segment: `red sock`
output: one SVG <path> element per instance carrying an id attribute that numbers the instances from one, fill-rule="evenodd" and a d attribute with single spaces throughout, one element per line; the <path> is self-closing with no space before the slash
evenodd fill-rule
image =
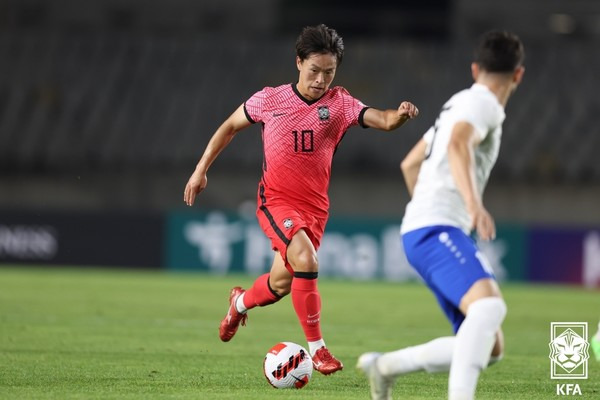
<path id="1" fill-rule="evenodd" d="M 244 306 L 249 309 L 259 306 L 265 306 L 279 301 L 282 297 L 278 296 L 271 288 L 269 284 L 269 274 L 267 273 L 258 277 L 253 284 L 253 286 L 245 292 L 243 299 Z"/>
<path id="2" fill-rule="evenodd" d="M 316 341 L 322 339 L 320 324 L 321 301 L 317 286 L 317 273 L 309 273 L 295 272 L 291 287 L 292 302 L 301 325 L 304 331 L 307 341 Z"/>

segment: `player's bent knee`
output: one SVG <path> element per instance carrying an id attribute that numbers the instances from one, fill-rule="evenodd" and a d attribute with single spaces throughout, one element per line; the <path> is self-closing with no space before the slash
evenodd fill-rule
<path id="1" fill-rule="evenodd" d="M 292 266 L 295 272 L 318 272 L 318 261 L 315 253 L 308 251 L 304 251 L 297 254 L 291 261 Z"/>
<path id="2" fill-rule="evenodd" d="M 488 320 L 492 325 L 496 325 L 499 328 L 507 313 L 507 308 L 503 299 L 499 297 L 486 297 L 475 301 L 469 306 L 468 313 L 470 315 L 477 315 L 477 317 Z"/>
<path id="3" fill-rule="evenodd" d="M 467 317 L 477 328 L 479 340 L 483 343 L 489 343 L 487 357 L 484 356 L 480 359 L 481 363 L 480 368 L 488 367 L 491 357 L 501 355 L 503 350 L 501 334 L 500 333 L 500 327 L 506 315 L 507 309 L 506 305 L 503 299 L 499 297 L 484 297 L 473 302 L 469 307 Z"/>

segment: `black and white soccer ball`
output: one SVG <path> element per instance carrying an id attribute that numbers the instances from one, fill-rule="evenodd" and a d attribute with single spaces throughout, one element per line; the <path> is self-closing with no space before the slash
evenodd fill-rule
<path id="1" fill-rule="evenodd" d="M 288 388 L 295 388 L 299 389 L 305 386 L 309 381 L 312 375 L 313 367 L 312 359 L 306 349 L 296 343 L 288 342 L 280 342 L 272 347 L 267 353 L 264 360 L 263 368 L 265 376 L 270 384 L 274 387 L 279 389 Z"/>

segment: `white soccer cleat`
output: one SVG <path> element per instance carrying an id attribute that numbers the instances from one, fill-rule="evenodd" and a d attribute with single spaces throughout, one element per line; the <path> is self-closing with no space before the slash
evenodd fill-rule
<path id="1" fill-rule="evenodd" d="M 393 400 L 391 395 L 394 382 L 394 378 L 383 376 L 377 367 L 376 362 L 381 355 L 381 353 L 373 352 L 369 352 L 361 355 L 358 359 L 356 367 L 362 371 L 366 375 L 369 380 L 371 397 L 372 400 Z"/>

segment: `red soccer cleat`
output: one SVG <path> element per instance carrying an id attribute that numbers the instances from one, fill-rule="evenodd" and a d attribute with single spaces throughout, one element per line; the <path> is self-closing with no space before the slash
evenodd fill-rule
<path id="1" fill-rule="evenodd" d="M 327 348 L 323 347 L 317 350 L 315 354 L 312 358 L 313 364 L 314 369 L 325 375 L 328 375 L 343 369 L 343 364 L 332 355 Z"/>
<path id="2" fill-rule="evenodd" d="M 246 291 L 239 287 L 235 287 L 231 289 L 229 299 L 230 305 L 227 314 L 220 324 L 219 331 L 219 337 L 224 342 L 230 341 L 235 334 L 240 324 L 244 326 L 246 325 L 247 315 L 246 313 L 239 313 L 235 306 L 235 302 L 240 295 Z"/>

